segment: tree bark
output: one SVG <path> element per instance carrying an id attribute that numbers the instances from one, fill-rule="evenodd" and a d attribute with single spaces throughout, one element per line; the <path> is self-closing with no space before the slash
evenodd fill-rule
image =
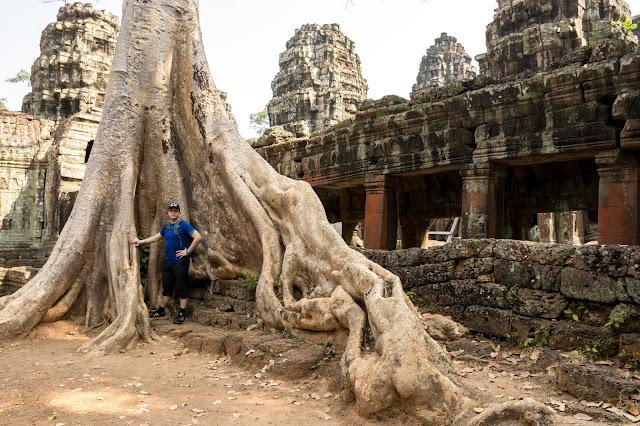
<path id="1" fill-rule="evenodd" d="M 194 224 L 204 237 L 192 267 L 192 274 L 213 279 L 237 277 L 239 268 L 260 275 L 255 295 L 260 316 L 267 327 L 329 331 L 347 328 L 350 334 L 341 365 L 362 414 L 371 414 L 401 403 L 412 408 L 424 421 L 443 425 L 468 411 L 470 401 L 444 350 L 426 334 L 397 277 L 348 247 L 328 222 L 322 205 L 309 184 L 281 176 L 244 140 L 229 121 L 210 74 L 202 44 L 196 0 L 124 0 L 122 26 L 110 76 L 104 111 L 82 186 L 71 215 L 49 259 L 38 275 L 19 291 L 0 300 L 0 337 L 26 335 L 38 322 L 62 319 L 83 289 L 87 296 L 88 323 L 94 324 L 104 319 L 110 322 L 103 332 L 80 349 L 87 351 L 114 351 L 153 339 L 143 292 L 140 282 L 138 256 L 129 239 L 139 234 L 150 235 L 159 231 L 169 202 L 180 202 L 184 218 Z M 157 300 L 162 248 L 151 250 L 147 294 L 154 307 Z M 362 340 L 368 327 L 376 342 L 372 351 L 363 351 Z M 283 303 L 276 296 L 273 284 L 277 279 L 283 290 Z"/>

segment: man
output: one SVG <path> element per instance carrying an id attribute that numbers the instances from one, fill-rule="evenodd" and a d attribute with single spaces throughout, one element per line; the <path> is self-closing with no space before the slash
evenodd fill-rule
<path id="1" fill-rule="evenodd" d="M 165 242 L 165 260 L 162 270 L 163 295 L 160 305 L 155 312 L 150 313 L 150 318 L 159 318 L 165 316 L 165 309 L 173 294 L 174 286 L 177 285 L 178 295 L 180 299 L 180 311 L 172 323 L 179 324 L 184 323 L 186 309 L 188 304 L 189 292 L 187 285 L 189 261 L 188 255 L 196 248 L 202 239 L 200 233 L 187 222 L 179 220 L 180 208 L 177 203 L 171 203 L 168 208 L 167 214 L 171 223 L 166 224 L 158 234 L 145 239 L 132 238 L 130 242 L 136 246 L 156 242 L 164 238 Z"/>

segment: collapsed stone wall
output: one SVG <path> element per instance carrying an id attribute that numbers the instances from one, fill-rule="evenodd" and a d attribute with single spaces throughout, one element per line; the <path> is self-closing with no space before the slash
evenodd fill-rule
<path id="1" fill-rule="evenodd" d="M 428 48 L 426 53 L 422 58 L 417 78 L 417 82 L 412 89 L 412 94 L 421 90 L 436 87 L 442 87 L 451 83 L 473 79 L 477 73 L 476 68 L 471 64 L 472 58 L 465 51 L 464 47 L 459 43 L 455 37 L 450 36 L 443 32 L 440 37 L 436 39 L 434 44 Z"/>
<path id="2" fill-rule="evenodd" d="M 521 342 L 531 338 L 531 343 L 542 343 L 542 336 L 551 347 L 569 350 L 597 340 L 612 352 L 640 350 L 640 247 L 635 246 L 591 245 L 579 246 L 535 243 L 520 241 L 483 239 L 479 240 L 455 240 L 451 243 L 427 249 L 416 248 L 394 251 L 362 250 L 363 254 L 400 277 L 404 288 L 417 306 L 427 311 L 447 315 L 475 331 L 502 338 L 512 338 Z"/>
<path id="3" fill-rule="evenodd" d="M 565 55 L 574 53 L 585 47 L 593 47 L 601 38 L 634 44 L 633 49 L 637 46 L 637 37 L 625 33 L 619 20 L 623 21 L 630 16 L 630 9 L 624 0 L 572 0 L 568 1 L 520 0 L 498 0 L 498 5 L 493 22 L 487 26 L 486 37 L 487 53 L 476 56 L 482 74 L 497 78 L 503 78 L 515 75 L 527 70 L 535 72 L 544 71 L 552 64 L 560 61 Z"/>
<path id="4" fill-rule="evenodd" d="M 359 56 L 355 52 L 355 43 L 343 34 L 338 24 L 319 25 L 315 24 L 307 24 L 302 26 L 286 44 L 286 51 L 281 54 L 279 60 L 280 70 L 276 75 L 272 83 L 273 97 L 268 106 L 270 126 L 280 125 L 297 136 L 303 136 L 335 124 L 354 115 L 360 102 L 366 99 L 368 86 L 362 75 Z"/>

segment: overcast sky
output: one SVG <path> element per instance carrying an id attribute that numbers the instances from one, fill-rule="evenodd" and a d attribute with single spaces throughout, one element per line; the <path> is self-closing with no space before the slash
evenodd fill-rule
<path id="1" fill-rule="evenodd" d="M 408 98 L 412 85 L 416 82 L 420 61 L 426 50 L 443 31 L 456 37 L 472 57 L 485 51 L 485 27 L 491 21 L 497 0 L 351 0 L 302 0 L 200 0 L 201 23 L 205 48 L 215 83 L 220 90 L 226 91 L 241 133 L 246 139 L 255 136 L 248 126 L 248 114 L 260 111 L 272 97 L 271 82 L 278 71 L 278 55 L 284 51 L 286 43 L 303 24 L 310 23 L 322 24 L 338 23 L 345 34 L 355 42 L 355 51 L 361 57 L 362 72 L 369 85 L 368 97 L 376 99 L 391 93 Z M 20 110 L 22 98 L 29 90 L 28 85 L 4 83 L 5 79 L 14 75 L 22 68 L 29 70 L 39 54 L 40 34 L 47 24 L 54 21 L 61 2 L 44 4 L 36 0 L 0 0 L 0 47 L 2 54 L 0 64 L 0 98 L 7 98 L 9 110 Z M 95 6 L 121 16 L 122 0 L 99 0 Z M 628 0 L 633 15 L 640 13 L 640 0 Z"/>

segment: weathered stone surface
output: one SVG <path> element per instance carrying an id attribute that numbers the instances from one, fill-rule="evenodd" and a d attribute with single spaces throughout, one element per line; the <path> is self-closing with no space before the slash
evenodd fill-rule
<path id="1" fill-rule="evenodd" d="M 357 109 L 358 104 L 366 98 L 368 86 L 361 73 L 359 56 L 355 53 L 355 44 L 341 32 L 338 24 L 323 25 L 307 24 L 302 26 L 286 44 L 287 50 L 280 55 L 280 70 L 272 82 L 273 97 L 268 106 L 269 121 L 271 125 L 281 125 L 297 136 L 303 136 L 328 127 L 353 116 Z"/>
<path id="2" fill-rule="evenodd" d="M 445 245 L 441 248 L 449 259 L 458 259 L 482 257 L 488 258 L 489 257 L 493 257 L 496 240 L 487 239 L 471 240 L 453 239 L 453 241 Z"/>
<path id="3" fill-rule="evenodd" d="M 455 262 L 453 261 L 436 264 L 424 264 L 414 267 L 399 267 L 389 266 L 388 269 L 392 272 L 400 277 L 404 288 L 409 289 L 427 284 L 436 283 L 440 283 L 450 281 L 453 277 L 455 269 Z"/>
<path id="4" fill-rule="evenodd" d="M 519 343 L 523 342 L 531 337 L 533 345 L 541 343 L 541 339 L 546 336 L 540 334 L 541 330 L 548 329 L 550 321 L 546 319 L 534 318 L 513 314 L 510 317 L 511 336 L 515 341 Z M 537 331 L 539 335 L 535 335 Z"/>
<path id="5" fill-rule="evenodd" d="M 572 258 L 576 251 L 576 247 L 572 245 L 550 244 L 536 244 L 531 251 L 531 261 L 543 264 L 560 266 L 564 266 L 568 260 Z"/>
<path id="6" fill-rule="evenodd" d="M 640 334 L 636 333 L 624 333 L 619 336 L 618 344 L 620 352 L 627 355 L 632 356 L 634 352 L 640 353 Z"/>
<path id="7" fill-rule="evenodd" d="M 510 311 L 503 310 L 484 306 L 470 306 L 465 310 L 464 317 L 464 325 L 475 331 L 483 332 L 492 336 L 503 337 L 507 335 L 511 330 L 510 321 L 511 315 Z"/>
<path id="8" fill-rule="evenodd" d="M 483 275 L 491 275 L 493 272 L 493 266 L 494 258 L 470 258 L 468 259 L 461 259 L 455 268 L 454 277 L 459 280 L 471 279 L 475 279 Z"/>
<path id="9" fill-rule="evenodd" d="M 496 258 L 494 262 L 494 276 L 497 283 L 511 287 L 530 288 L 541 288 L 537 284 L 537 278 L 533 270 L 532 264 L 529 263 L 513 261 Z"/>
<path id="10" fill-rule="evenodd" d="M 573 266 L 579 269 L 588 270 L 613 277 L 623 277 L 627 272 L 631 254 L 631 250 L 623 247 L 611 245 L 601 246 L 587 246 L 577 248 L 574 258 Z"/>
<path id="11" fill-rule="evenodd" d="M 420 305 L 420 309 L 427 313 L 438 314 L 447 317 L 451 317 L 455 322 L 462 323 L 464 320 L 464 316 L 465 306 L 459 305 L 441 305 L 437 303 L 426 305 Z"/>
<path id="12" fill-rule="evenodd" d="M 54 120 L 66 118 L 78 112 L 90 112 L 103 106 L 109 72 L 115 48 L 119 26 L 117 17 L 107 12 L 94 10 L 92 4 L 67 3 L 58 11 L 57 22 L 49 24 L 42 34 L 41 41 L 41 55 L 33 64 L 31 72 L 32 92 L 25 96 L 23 103 L 23 111 L 33 113 L 35 117 Z"/>
<path id="13" fill-rule="evenodd" d="M 242 282 L 237 280 L 218 280 L 213 282 L 209 290 L 212 293 L 216 293 L 220 295 L 246 301 L 255 301 L 255 291 L 251 291 L 244 288 Z"/>
<path id="14" fill-rule="evenodd" d="M 597 302 L 610 303 L 618 301 L 625 301 L 629 298 L 624 287 L 624 280 L 620 280 L 606 276 L 595 274 L 591 272 L 577 269 L 572 267 L 563 268 L 561 275 L 561 290 L 562 294 L 570 298 L 582 300 L 588 300 Z"/>
<path id="15" fill-rule="evenodd" d="M 477 75 L 477 70 L 471 63 L 472 58 L 465 51 L 463 46 L 459 43 L 455 37 L 442 33 L 440 37 L 435 40 L 435 44 L 428 48 L 426 53 L 422 58 L 416 84 L 413 85 L 412 94 L 421 90 L 436 87 L 441 87 L 451 83 L 473 79 Z"/>
<path id="16" fill-rule="evenodd" d="M 557 293 L 522 288 L 517 290 L 517 298 L 513 307 L 513 312 L 526 316 L 552 319 L 561 317 L 569 302 L 565 297 Z"/>
<path id="17" fill-rule="evenodd" d="M 418 266 L 427 263 L 444 263 L 455 258 L 448 257 L 448 254 L 442 246 L 427 249 L 413 248 L 391 251 L 370 250 L 362 249 L 358 249 L 361 253 L 371 260 L 379 264 L 384 267 L 401 266 Z"/>
<path id="18" fill-rule="evenodd" d="M 468 306 L 473 305 L 489 306 L 497 308 L 504 308 L 508 307 L 507 298 L 508 287 L 493 283 L 478 283 L 474 280 L 455 280 L 436 284 L 430 284 L 419 287 L 413 290 L 421 297 L 430 302 L 437 302 L 446 305 L 454 305 L 459 304 Z"/>
<path id="19" fill-rule="evenodd" d="M 563 2 L 556 0 L 549 2 L 540 2 L 536 0 L 527 0 L 505 1 L 499 0 L 493 22 L 486 27 L 487 53 L 476 56 L 480 66 L 480 72 L 498 78 L 513 76 L 524 71 L 538 72 L 547 69 L 551 64 L 562 61 L 568 54 L 579 50 L 585 46 L 593 46 L 601 39 L 619 40 L 636 48 L 637 37 L 627 37 L 618 21 L 631 16 L 628 5 L 623 0 L 607 0 L 603 2 L 590 0 L 581 3 L 577 1 Z"/>
<path id="20" fill-rule="evenodd" d="M 637 44 L 630 43 L 625 40 L 619 39 L 599 39 L 593 48 L 592 54 L 590 58 L 590 62 L 596 62 L 605 60 L 618 59 L 627 54 L 632 53 L 637 49 Z"/>
<path id="21" fill-rule="evenodd" d="M 549 344 L 552 348 L 570 351 L 583 348 L 586 343 L 591 347 L 596 344 L 599 351 L 600 355 L 614 356 L 617 352 L 617 337 L 615 333 L 608 328 L 587 325 L 580 322 L 567 321 L 549 322 L 550 331 Z"/>
<path id="22" fill-rule="evenodd" d="M 495 245 L 494 250 L 496 259 L 503 259 L 515 261 L 529 261 L 532 251 L 536 244 L 528 242 L 509 240 L 498 240 Z"/>
<path id="23" fill-rule="evenodd" d="M 558 383 L 559 390 L 566 392 L 577 398 L 595 401 L 608 400 L 614 398 L 618 398 L 624 388 L 629 388 L 634 389 L 640 386 L 640 382 L 634 380 L 624 379 L 617 375 L 615 369 L 612 367 L 601 365 L 582 365 L 567 363 L 561 365 L 557 371 Z"/>

